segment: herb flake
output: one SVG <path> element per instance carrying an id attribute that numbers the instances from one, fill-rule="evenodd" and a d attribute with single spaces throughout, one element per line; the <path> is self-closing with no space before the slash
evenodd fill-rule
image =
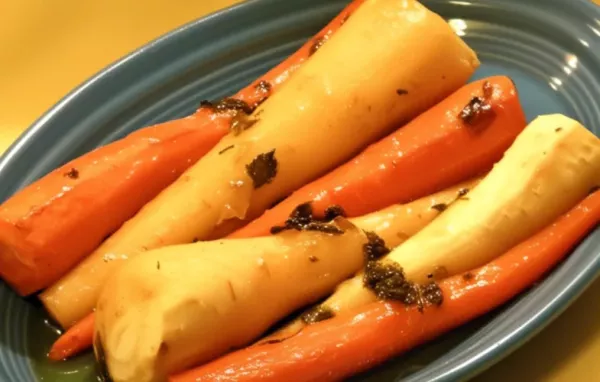
<path id="1" fill-rule="evenodd" d="M 323 36 L 315 39 L 309 50 L 309 57 L 311 56 L 319 50 L 324 44 L 327 40 L 328 39 L 324 36 Z"/>
<path id="2" fill-rule="evenodd" d="M 437 203 L 439 204 L 432 205 L 431 208 L 432 209 L 436 210 L 440 212 L 441 212 L 445 211 L 448 207 L 448 205 L 444 203 Z"/>
<path id="3" fill-rule="evenodd" d="M 230 145 L 219 151 L 218 154 L 220 155 L 224 153 L 233 148 L 234 148 L 234 144 Z"/>
<path id="4" fill-rule="evenodd" d="M 71 168 L 69 171 L 64 174 L 64 176 L 69 178 L 72 179 L 78 179 L 80 174 L 79 175 L 79 171 L 75 168 Z"/>
<path id="5" fill-rule="evenodd" d="M 314 217 L 313 212 L 312 204 L 308 202 L 299 205 L 293 210 L 283 226 L 273 226 L 270 231 L 272 235 L 286 230 L 309 231 L 317 231 L 332 234 L 343 234 L 344 231 L 335 225 L 323 220 L 320 220 Z"/>
<path id="6" fill-rule="evenodd" d="M 309 310 L 301 315 L 302 321 L 308 324 L 313 324 L 324 320 L 329 319 L 335 316 L 334 312 L 328 307 L 320 305 Z"/>
<path id="7" fill-rule="evenodd" d="M 250 164 L 246 165 L 246 171 L 248 175 L 252 180 L 254 189 L 257 189 L 267 184 L 271 183 L 277 174 L 278 167 L 278 163 L 275 157 L 275 149 L 268 152 L 260 154 L 255 157 Z"/>

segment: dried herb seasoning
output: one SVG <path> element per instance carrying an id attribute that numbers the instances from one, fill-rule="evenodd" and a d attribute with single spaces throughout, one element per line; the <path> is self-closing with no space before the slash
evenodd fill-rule
<path id="1" fill-rule="evenodd" d="M 256 117 L 240 112 L 239 112 L 232 116 L 230 123 L 230 131 L 236 136 L 240 134 L 244 131 L 248 129 L 258 122 L 258 120 Z"/>
<path id="2" fill-rule="evenodd" d="M 364 286 L 373 291 L 378 298 L 384 300 L 392 300 L 399 301 L 407 305 L 413 305 L 417 303 L 419 298 L 418 289 L 414 283 L 408 281 L 401 266 L 397 263 L 389 262 L 384 263 L 377 261 L 368 261 L 363 278 Z"/>
<path id="3" fill-rule="evenodd" d="M 339 216 L 343 217 L 347 216 L 344 210 L 341 206 L 337 205 L 332 205 L 328 207 L 327 207 L 324 212 L 324 219 L 328 221 L 330 221 L 334 219 Z"/>
<path id="4" fill-rule="evenodd" d="M 485 124 L 488 125 L 492 121 L 495 116 L 495 113 L 488 102 L 484 99 L 475 95 L 469 102 L 460 112 L 459 116 L 463 122 L 467 125 L 472 127 Z"/>
<path id="5" fill-rule="evenodd" d="M 64 176 L 69 178 L 72 179 L 78 179 L 80 174 L 79 175 L 79 171 L 75 168 L 71 168 L 69 171 L 64 174 Z"/>
<path id="6" fill-rule="evenodd" d="M 230 123 L 230 131 L 236 136 L 253 125 L 259 120 L 255 117 L 251 116 L 256 107 L 268 97 L 266 94 L 260 101 L 252 105 L 251 105 L 244 101 L 233 98 L 225 98 L 219 101 L 213 102 L 205 100 L 200 103 L 200 108 L 207 108 L 219 113 L 226 113 L 232 116 Z"/>
<path id="7" fill-rule="evenodd" d="M 398 95 L 404 95 L 408 94 L 408 91 L 404 89 L 397 89 L 396 92 Z"/>
<path id="8" fill-rule="evenodd" d="M 343 230 L 327 221 L 321 220 L 314 216 L 311 202 L 307 202 L 299 205 L 293 210 L 288 218 L 282 226 L 273 226 L 270 231 L 273 235 L 286 230 L 309 231 L 318 231 L 331 234 L 343 234 Z"/>
<path id="9" fill-rule="evenodd" d="M 278 163 L 275 157 L 275 149 L 268 152 L 260 154 L 255 157 L 250 164 L 246 165 L 246 172 L 252 180 L 254 189 L 257 189 L 271 182 L 276 176 L 278 168 Z"/>
<path id="10" fill-rule="evenodd" d="M 387 254 L 391 251 L 386 247 L 384 240 L 372 232 L 366 232 L 368 241 L 363 247 L 366 263 L 363 279 L 363 283 L 365 287 L 373 291 L 378 298 L 384 300 L 392 300 L 399 301 L 407 305 L 418 305 L 421 310 L 425 304 L 441 304 L 443 298 L 442 293 L 436 283 L 431 282 L 423 286 L 421 286 L 409 281 L 406 277 L 402 268 L 399 264 L 390 261 L 382 262 L 378 260 Z M 433 278 L 433 273 L 427 276 Z"/>
<path id="11" fill-rule="evenodd" d="M 328 39 L 324 36 L 320 37 L 317 37 L 313 42 L 309 50 L 309 56 L 311 56 L 319 50 L 324 44 L 327 40 Z"/>
<path id="12" fill-rule="evenodd" d="M 364 286 L 373 291 L 378 298 L 384 300 L 394 300 L 410 306 L 417 305 L 420 311 L 426 305 L 440 305 L 443 301 L 443 294 L 437 283 L 433 282 L 423 285 L 419 285 L 408 280 L 407 279 L 401 266 L 394 262 L 368 261 L 363 279 Z"/>
<path id="13" fill-rule="evenodd" d="M 255 85 L 255 89 L 259 91 L 264 94 L 268 94 L 270 93 L 272 89 L 272 86 L 268 81 L 262 80 Z"/>
<path id="14" fill-rule="evenodd" d="M 335 317 L 334 311 L 327 307 L 322 305 L 319 305 L 315 307 L 302 314 L 301 317 L 302 321 L 308 324 L 312 324 L 328 319 Z"/>
<path id="15" fill-rule="evenodd" d="M 448 205 L 444 203 L 437 203 L 439 204 L 432 205 L 430 208 L 438 211 L 441 212 L 445 211 L 448 207 Z"/>
<path id="16" fill-rule="evenodd" d="M 363 253 L 365 257 L 366 261 L 371 261 L 376 260 L 388 254 L 390 250 L 386 245 L 383 239 L 373 232 L 369 232 L 365 232 L 368 242 L 363 245 Z"/>
<path id="17" fill-rule="evenodd" d="M 219 156 L 220 155 L 224 153 L 233 148 L 234 148 L 234 145 L 230 145 L 226 147 L 218 152 Z"/>
<path id="18" fill-rule="evenodd" d="M 214 102 L 203 100 L 200 104 L 201 107 L 208 108 L 212 109 L 218 112 L 238 112 L 240 111 L 250 115 L 254 110 L 254 108 L 246 102 L 244 101 L 233 98 L 224 98 L 224 99 Z"/>
<path id="19" fill-rule="evenodd" d="M 272 87 L 271 83 L 265 80 L 260 80 L 254 87 L 256 91 L 255 94 L 259 97 L 258 100 L 253 103 L 253 107 L 256 108 L 269 98 L 270 94 L 271 96 Z"/>
<path id="20" fill-rule="evenodd" d="M 470 190 L 467 188 L 461 188 L 458 192 L 458 196 L 459 198 L 463 197 L 468 194 Z"/>
<path id="21" fill-rule="evenodd" d="M 467 272 L 462 275 L 463 280 L 468 282 L 472 280 L 475 276 L 470 272 Z"/>
<path id="22" fill-rule="evenodd" d="M 421 305 L 422 303 L 421 308 L 423 304 L 441 305 L 443 301 L 443 293 L 441 289 L 438 284 L 433 282 L 420 287 Z"/>
<path id="23" fill-rule="evenodd" d="M 495 112 L 490 105 L 489 100 L 493 94 L 493 86 L 487 81 L 485 81 L 482 86 L 482 97 L 474 96 L 469 102 L 461 111 L 459 114 L 459 118 L 469 127 L 475 127 L 479 129 L 484 129 L 492 123 L 496 116 Z"/>

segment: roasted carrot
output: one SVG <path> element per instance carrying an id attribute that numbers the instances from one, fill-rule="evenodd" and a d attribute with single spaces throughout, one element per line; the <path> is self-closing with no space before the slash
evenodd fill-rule
<path id="1" fill-rule="evenodd" d="M 48 354 L 49 358 L 54 361 L 60 361 L 71 357 L 91 347 L 93 342 L 94 322 L 95 324 L 93 315 L 89 315 L 67 331 L 53 344 Z"/>
<path id="2" fill-rule="evenodd" d="M 311 200 L 315 211 L 323 211 L 331 205 L 341 206 L 349 217 L 359 216 L 398 203 L 403 203 L 435 192 L 461 181 L 488 171 L 524 128 L 526 123 L 515 86 L 508 77 L 497 76 L 466 85 L 400 129 L 369 147 L 353 159 L 324 176 L 301 188 L 286 199 L 249 224 L 229 236 L 233 238 L 267 235 L 271 227 L 282 223 L 296 206 Z M 478 99 L 485 99 L 491 107 L 490 111 L 472 119 L 468 114 L 470 105 Z"/>
<path id="3" fill-rule="evenodd" d="M 422 312 L 416 307 L 409 308 L 399 303 L 375 302 L 350 314 L 342 315 L 306 328 L 295 336 L 277 343 L 256 345 L 233 353 L 198 368 L 171 377 L 169 382 L 234 381 L 240 382 L 261 381 L 328 381 L 339 380 L 367 369 L 469 321 L 505 303 L 538 280 L 564 257 L 600 220 L 600 192 L 595 192 L 552 224 L 481 268 L 443 280 L 439 285 L 444 299 L 440 306 L 430 305 L 425 307 Z"/>
<path id="4" fill-rule="evenodd" d="M 21 295 L 28 295 L 50 285 L 63 275 L 141 208 L 207 152 L 228 132 L 231 119 L 230 114 L 219 114 L 202 107 L 193 116 L 145 128 L 117 141 L 97 149 L 62 166 L 20 191 L 0 206 L 0 276 Z M 249 105 L 260 103 L 283 83 L 315 51 L 315 41 L 310 40 L 294 54 L 263 76 L 232 97 Z M 355 0 L 317 34 L 317 40 L 329 38 L 364 0 Z"/>

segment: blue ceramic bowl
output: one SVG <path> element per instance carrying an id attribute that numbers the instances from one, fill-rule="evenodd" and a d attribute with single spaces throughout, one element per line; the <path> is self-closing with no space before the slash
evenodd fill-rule
<path id="1" fill-rule="evenodd" d="M 191 113 L 201 100 L 218 98 L 232 93 L 280 61 L 325 24 L 345 4 L 344 0 L 254 0 L 191 23 L 151 43 L 111 66 L 72 92 L 37 121 L 0 160 L 0 200 L 4 200 L 17 190 L 68 160 L 97 146 L 119 138 L 138 128 Z M 562 113 L 577 119 L 598 135 L 600 128 L 600 9 L 585 0 L 480 0 L 476 1 L 426 0 L 424 4 L 445 17 L 476 51 L 483 63 L 475 77 L 503 74 L 511 76 L 517 85 L 528 119 L 547 113 Z M 438 340 L 355 379 L 359 380 L 454 381 L 468 378 L 501 359 L 545 326 L 572 302 L 600 272 L 600 233 L 597 229 L 559 266 L 542 282 L 508 305 Z M 90 355 L 60 366 L 53 366 L 42 360 L 53 334 L 51 325 L 44 322 L 39 305 L 32 299 L 20 299 L 4 285 L 0 285 L 0 381 L 27 382 L 42 378 L 46 381 L 84 381 L 95 380 Z"/>

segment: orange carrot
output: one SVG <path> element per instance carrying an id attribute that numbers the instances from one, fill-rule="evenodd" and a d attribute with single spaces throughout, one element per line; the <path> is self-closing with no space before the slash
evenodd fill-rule
<path id="1" fill-rule="evenodd" d="M 398 203 L 404 203 L 432 193 L 489 170 L 527 124 L 520 105 L 515 86 L 508 77 L 498 76 L 468 84 L 400 129 L 369 147 L 352 160 L 317 180 L 299 189 L 286 199 L 249 224 L 229 236 L 235 238 L 259 236 L 268 234 L 271 227 L 281 224 L 296 206 L 312 200 L 314 210 L 321 212 L 331 205 L 341 206 L 349 217 L 359 216 Z M 476 100 L 487 102 L 492 110 L 472 118 L 468 113 L 461 119 L 460 114 Z"/>
<path id="2" fill-rule="evenodd" d="M 595 192 L 554 223 L 493 261 L 474 271 L 446 279 L 439 284 L 443 294 L 443 303 L 439 306 L 428 305 L 421 313 L 416 307 L 408 308 L 403 304 L 378 302 L 362 307 L 352 314 L 339 316 L 306 328 L 295 336 L 281 342 L 253 346 L 230 354 L 198 368 L 170 377 L 169 382 L 235 381 L 240 382 L 263 381 L 328 381 L 339 380 L 367 369 L 469 321 L 505 303 L 539 279 L 562 259 L 600 220 L 600 192 Z"/>
<path id="3" fill-rule="evenodd" d="M 102 242 L 108 236 L 207 152 L 228 132 L 231 116 L 225 113 L 217 114 L 209 108 L 201 107 L 194 115 L 143 129 L 120 140 L 99 148 L 64 165 L 20 191 L 0 206 L 0 276 L 21 295 L 28 295 L 50 285 L 57 280 Z M 283 83 L 319 45 L 311 40 L 286 60 L 233 97 L 250 105 L 256 105 Z M 326 39 L 340 27 L 348 16 L 364 0 L 355 0 L 316 36 Z"/>
<path id="4" fill-rule="evenodd" d="M 52 346 L 48 354 L 49 359 L 56 361 L 64 360 L 73 356 L 91 347 L 93 342 L 94 324 L 94 320 L 93 315 L 89 315 L 65 332 Z"/>

